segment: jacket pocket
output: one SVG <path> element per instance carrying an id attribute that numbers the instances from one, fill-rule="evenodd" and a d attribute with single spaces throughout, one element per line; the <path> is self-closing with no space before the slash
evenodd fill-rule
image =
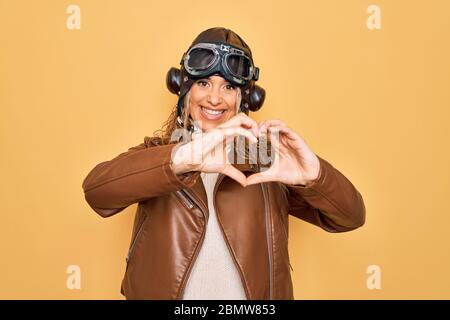
<path id="1" fill-rule="evenodd" d="M 130 247 L 127 255 L 126 258 L 127 268 L 128 266 L 129 260 L 130 260 L 133 254 L 135 246 L 138 241 L 140 237 L 145 223 L 147 219 L 147 214 L 145 214 L 143 220 L 140 225 L 138 230 L 137 231 L 135 236 Z"/>
<path id="2" fill-rule="evenodd" d="M 183 205 L 185 206 L 189 209 L 193 209 L 195 205 L 194 203 L 186 193 L 182 190 L 179 190 L 175 191 L 175 193 L 177 195 L 178 199 L 180 199 Z"/>

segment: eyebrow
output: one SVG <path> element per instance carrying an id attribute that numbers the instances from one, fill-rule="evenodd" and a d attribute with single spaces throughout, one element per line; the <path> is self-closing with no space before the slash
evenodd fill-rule
<path id="1" fill-rule="evenodd" d="M 208 76 L 210 77 L 205 78 L 207 77 L 203 78 L 202 78 L 198 80 L 205 79 L 211 80 L 211 78 L 213 76 Z M 231 84 L 229 81 L 224 78 L 223 77 L 224 82 L 230 84 Z"/>

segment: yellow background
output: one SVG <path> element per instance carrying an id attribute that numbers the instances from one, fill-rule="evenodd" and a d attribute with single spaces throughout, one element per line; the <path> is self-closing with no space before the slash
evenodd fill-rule
<path id="1" fill-rule="evenodd" d="M 348 234 L 330 234 L 295 218 L 290 217 L 290 248 L 296 299 L 337 299 L 450 298 L 450 261 L 448 226 L 450 222 L 449 188 L 450 26 L 450 1 L 380 1 L 347 0 L 343 1 L 127 1 L 123 0 L 33 1 L 0 0 L 0 125 L 1 157 L 0 298 L 49 299 L 123 299 L 119 292 L 136 204 L 111 218 L 102 219 L 93 212 L 84 200 L 81 184 L 85 176 L 97 163 L 110 159 L 142 141 L 164 122 L 177 99 L 166 90 L 165 77 L 170 66 L 177 66 L 182 54 L 200 31 L 213 26 L 225 26 L 239 33 L 253 50 L 256 65 L 261 68 L 260 85 L 267 89 L 267 100 L 260 112 L 250 114 L 258 121 L 274 117 L 284 120 L 303 137 L 315 152 L 330 162 L 350 179 L 363 195 L 367 211 L 366 226 Z M 381 30 L 368 30 L 366 8 L 373 3 L 381 7 Z M 81 8 L 81 30 L 66 29 L 67 8 L 72 3 Z M 73 264 L 81 267 L 81 290 L 68 290 L 66 267 Z M 368 265 L 378 265 L 381 269 L 381 290 L 369 290 L 366 285 Z"/>

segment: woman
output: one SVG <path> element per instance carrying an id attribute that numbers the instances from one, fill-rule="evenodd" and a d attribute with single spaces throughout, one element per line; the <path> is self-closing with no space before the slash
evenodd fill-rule
<path id="1" fill-rule="evenodd" d="M 128 299 L 293 299 L 293 295 L 288 248 L 288 213 L 316 225 L 329 232 L 344 232 L 363 226 L 365 219 L 365 209 L 362 197 L 349 180 L 325 160 L 316 155 L 299 135 L 280 120 L 267 120 L 258 124 L 247 115 L 249 111 L 257 111 L 264 102 L 265 91 L 255 84 L 259 76 L 259 69 L 254 66 L 250 48 L 237 34 L 225 28 L 213 28 L 200 33 L 183 57 L 180 70 L 173 68 L 167 73 L 168 88 L 179 96 L 178 103 L 162 131 L 111 160 L 100 163 L 85 178 L 83 185 L 86 201 L 102 217 L 112 216 L 134 203 L 138 205 L 121 293 Z M 262 147 L 265 136 L 270 140 L 270 163 L 264 171 L 262 157 L 252 157 L 251 145 Z M 244 152 L 236 140 L 237 136 L 246 138 Z M 234 161 L 242 154 L 245 162 Z"/>

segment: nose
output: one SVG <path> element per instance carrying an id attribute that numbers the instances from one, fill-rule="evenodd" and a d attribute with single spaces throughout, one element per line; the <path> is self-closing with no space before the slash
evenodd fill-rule
<path id="1" fill-rule="evenodd" d="M 220 87 L 218 86 L 212 86 L 211 91 L 209 92 L 207 101 L 213 105 L 217 105 L 221 103 L 222 101 L 222 97 L 220 91 Z"/>

